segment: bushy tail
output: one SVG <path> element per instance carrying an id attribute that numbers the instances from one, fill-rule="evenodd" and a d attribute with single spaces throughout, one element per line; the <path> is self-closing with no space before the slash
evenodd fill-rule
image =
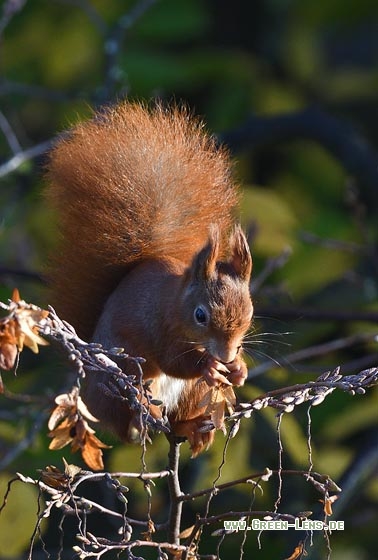
<path id="1" fill-rule="evenodd" d="M 141 104 L 126 102 L 95 115 L 90 121 L 80 124 L 60 140 L 51 152 L 47 175 L 50 186 L 47 194 L 58 213 L 62 240 L 52 261 L 50 276 L 53 289 L 52 302 L 64 319 L 74 324 L 81 336 L 90 337 L 106 299 L 127 270 L 143 259 L 175 257 L 189 264 L 192 257 L 207 241 L 210 224 L 219 224 L 221 231 L 226 232 L 232 224 L 237 195 L 231 176 L 229 159 L 225 150 L 216 146 L 215 141 L 205 132 L 201 123 L 191 117 L 185 109 L 174 108 L 166 109 L 159 105 L 150 110 Z"/>

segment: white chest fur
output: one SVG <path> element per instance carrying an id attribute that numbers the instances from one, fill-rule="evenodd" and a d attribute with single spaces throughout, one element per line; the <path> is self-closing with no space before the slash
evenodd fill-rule
<path id="1" fill-rule="evenodd" d="M 167 414 L 174 411 L 177 407 L 180 396 L 185 386 L 186 382 L 184 379 L 180 379 L 171 377 L 163 373 L 159 377 L 159 383 L 158 390 L 157 399 L 161 400 L 166 407 Z"/>

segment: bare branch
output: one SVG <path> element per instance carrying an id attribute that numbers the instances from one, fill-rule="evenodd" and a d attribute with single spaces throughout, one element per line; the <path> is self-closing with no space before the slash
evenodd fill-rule
<path id="1" fill-rule="evenodd" d="M 10 148 L 14 154 L 21 151 L 22 148 L 18 140 L 16 135 L 11 126 L 9 122 L 6 118 L 2 111 L 0 111 L 0 127 L 5 137 Z"/>
<path id="2" fill-rule="evenodd" d="M 20 167 L 23 163 L 43 154 L 53 145 L 53 140 L 48 140 L 32 147 L 16 153 L 13 157 L 6 162 L 0 166 L 0 178 L 5 176 L 11 173 Z"/>
<path id="3" fill-rule="evenodd" d="M 2 15 L 0 19 L 0 37 L 11 20 L 16 13 L 22 10 L 27 0 L 6 0 L 3 5 L 3 10 Z"/>

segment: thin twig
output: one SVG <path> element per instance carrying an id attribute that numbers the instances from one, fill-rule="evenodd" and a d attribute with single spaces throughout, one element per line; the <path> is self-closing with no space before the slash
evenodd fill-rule
<path id="1" fill-rule="evenodd" d="M 13 157 L 6 162 L 0 166 L 0 178 L 5 176 L 11 173 L 20 167 L 23 163 L 43 154 L 49 149 L 50 149 L 53 144 L 53 140 L 48 140 L 32 147 L 16 153 Z"/>
<path id="2" fill-rule="evenodd" d="M 13 445 L 11 449 L 4 455 L 0 461 L 0 470 L 6 469 L 15 459 L 21 455 L 23 451 L 24 451 L 30 447 L 34 440 L 39 434 L 41 430 L 43 424 L 46 420 L 48 414 L 44 411 L 41 411 L 33 420 L 32 425 L 27 433 L 18 443 Z"/>
<path id="3" fill-rule="evenodd" d="M 169 444 L 170 444 L 168 456 L 169 462 L 170 475 L 168 479 L 168 485 L 170 500 L 170 508 L 168 522 L 168 541 L 174 544 L 180 544 L 180 533 L 182 509 L 182 502 L 181 498 L 182 494 L 179 477 L 179 469 L 180 447 L 182 442 L 177 439 L 179 438 L 172 436 L 168 436 Z"/>
<path id="4" fill-rule="evenodd" d="M 9 122 L 6 118 L 2 111 L 0 111 L 0 128 L 2 131 L 13 154 L 22 151 L 22 148 L 15 133 L 12 128 Z"/>

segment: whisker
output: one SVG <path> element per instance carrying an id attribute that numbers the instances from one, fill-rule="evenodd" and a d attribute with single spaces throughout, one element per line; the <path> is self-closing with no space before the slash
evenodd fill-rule
<path id="1" fill-rule="evenodd" d="M 266 353 L 260 350 L 254 350 L 253 355 L 247 348 L 246 353 L 252 358 L 256 355 L 263 357 L 263 358 L 269 360 L 267 361 L 272 362 L 275 364 L 279 367 L 283 367 L 283 366 L 278 360 Z"/>
<path id="2" fill-rule="evenodd" d="M 259 344 L 264 345 L 273 345 L 273 344 L 282 346 L 291 347 L 291 343 L 286 342 L 278 340 L 262 340 L 256 339 L 251 341 L 247 340 L 243 340 L 243 346 L 248 346 L 253 347 L 259 345 Z"/>
<path id="3" fill-rule="evenodd" d="M 261 332 L 251 332 L 251 331 L 246 333 L 245 337 L 249 337 L 266 336 L 278 336 L 276 337 L 291 335 L 296 334 L 292 331 L 280 332 L 271 332 L 267 331 Z"/>
<path id="4" fill-rule="evenodd" d="M 287 324 L 287 322 L 277 317 L 260 315 L 254 315 L 253 318 L 253 320 L 270 321 L 281 324 Z"/>
<path id="5" fill-rule="evenodd" d="M 169 363 L 171 363 L 185 355 L 198 349 L 196 348 L 198 347 L 192 347 L 194 348 L 189 348 L 189 349 L 182 352 L 183 353 L 178 354 L 171 359 Z"/>

